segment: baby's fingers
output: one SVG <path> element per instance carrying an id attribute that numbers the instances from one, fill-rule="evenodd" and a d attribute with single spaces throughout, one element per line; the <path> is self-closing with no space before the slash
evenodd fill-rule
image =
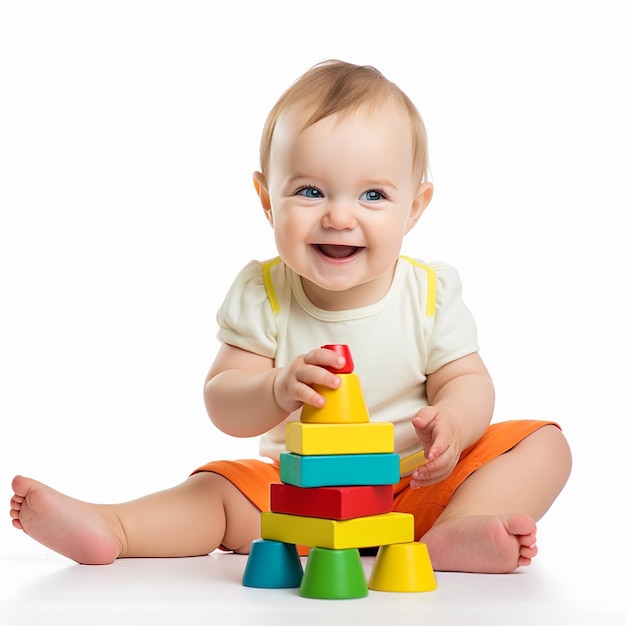
<path id="1" fill-rule="evenodd" d="M 318 408 L 324 407 L 325 402 L 325 398 L 313 387 L 303 383 L 297 383 L 293 389 L 293 398 L 297 401 L 299 405 L 306 404 Z"/>
<path id="2" fill-rule="evenodd" d="M 324 407 L 325 399 L 319 392 L 319 388 L 326 387 L 332 389 L 338 388 L 341 383 L 341 379 L 324 368 L 301 361 L 279 371 L 275 379 L 274 390 L 275 399 L 278 405 L 291 412 L 297 409 L 304 403 L 319 408 Z"/>
<path id="3" fill-rule="evenodd" d="M 418 436 L 423 435 L 428 435 L 431 431 L 433 427 L 433 424 L 439 413 L 438 408 L 431 406 L 427 406 L 419 410 L 414 417 L 412 421 L 412 424 L 415 429 Z"/>
<path id="4" fill-rule="evenodd" d="M 345 357 L 339 353 L 327 348 L 317 348 L 304 355 L 304 362 L 308 364 L 316 365 L 331 371 L 333 370 L 338 371 L 342 369 L 346 363 Z"/>
<path id="5" fill-rule="evenodd" d="M 444 452 L 444 453 L 417 468 L 413 473 L 411 479 L 411 488 L 423 487 L 438 483 L 449 475 L 454 467 L 451 455 Z"/>
<path id="6" fill-rule="evenodd" d="M 324 367 L 316 365 L 309 364 L 305 361 L 303 365 L 299 367 L 296 373 L 296 377 L 299 382 L 316 387 L 333 389 L 337 389 L 341 384 L 341 378 Z"/>

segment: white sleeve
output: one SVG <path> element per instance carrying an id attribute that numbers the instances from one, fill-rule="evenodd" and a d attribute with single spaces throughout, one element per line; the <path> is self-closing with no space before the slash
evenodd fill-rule
<path id="1" fill-rule="evenodd" d="M 217 320 L 219 327 L 217 337 L 222 342 L 265 357 L 274 359 L 276 352 L 276 324 L 263 279 L 261 262 L 251 261 L 237 275 L 217 313 Z"/>
<path id="2" fill-rule="evenodd" d="M 430 267 L 436 272 L 437 302 L 436 313 L 432 332 L 428 344 L 428 361 L 426 374 L 431 374 L 446 364 L 450 362 L 479 350 L 475 320 L 462 298 L 462 287 L 458 272 L 452 267 L 444 263 L 429 263 Z"/>

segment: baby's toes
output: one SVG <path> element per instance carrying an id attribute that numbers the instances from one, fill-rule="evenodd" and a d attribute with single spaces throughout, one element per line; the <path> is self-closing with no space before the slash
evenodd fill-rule
<path id="1" fill-rule="evenodd" d="M 15 493 L 11 499 L 11 507 L 19 509 L 22 503 L 24 502 L 25 498 L 22 496 L 16 494 Z"/>
<path id="2" fill-rule="evenodd" d="M 537 555 L 538 551 L 536 545 L 524 546 L 526 545 L 520 545 L 520 557 L 527 559 L 532 559 Z"/>

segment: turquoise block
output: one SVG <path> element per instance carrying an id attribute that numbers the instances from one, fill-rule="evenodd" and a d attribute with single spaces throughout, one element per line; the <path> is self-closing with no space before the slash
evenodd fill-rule
<path id="1" fill-rule="evenodd" d="M 299 455 L 288 451 L 280 454 L 280 478 L 282 482 L 302 487 L 370 485 L 396 484 L 400 479 L 400 456 L 394 453 L 331 455 Z"/>
<path id="2" fill-rule="evenodd" d="M 270 540 L 258 539 L 253 541 L 244 572 L 242 582 L 243 586 L 262 588 L 288 588 L 299 587 L 303 574 L 303 568 L 295 545 Z"/>

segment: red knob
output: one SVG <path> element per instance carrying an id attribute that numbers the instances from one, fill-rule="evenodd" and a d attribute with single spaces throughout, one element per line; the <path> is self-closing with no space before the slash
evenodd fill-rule
<path id="1" fill-rule="evenodd" d="M 345 344 L 329 344 L 321 346 L 322 348 L 331 350 L 341 355 L 345 358 L 345 365 L 340 369 L 329 367 L 326 368 L 332 372 L 337 374 L 344 373 L 352 373 L 354 369 L 354 365 L 350 351 L 349 346 Z"/>

